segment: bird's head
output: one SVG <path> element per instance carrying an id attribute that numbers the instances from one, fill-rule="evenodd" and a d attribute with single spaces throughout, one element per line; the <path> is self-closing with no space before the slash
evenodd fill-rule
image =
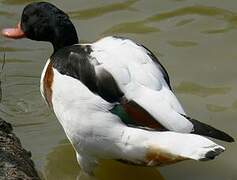
<path id="1" fill-rule="evenodd" d="M 45 2 L 37 2 L 29 4 L 25 7 L 22 14 L 21 19 L 16 28 L 7 28 L 2 30 L 2 33 L 5 37 L 17 39 L 26 37 L 32 40 L 41 41 L 46 41 L 51 42 L 56 50 L 63 47 L 78 43 L 78 39 L 76 31 L 74 26 L 66 13 L 61 10 L 52 4 Z"/>

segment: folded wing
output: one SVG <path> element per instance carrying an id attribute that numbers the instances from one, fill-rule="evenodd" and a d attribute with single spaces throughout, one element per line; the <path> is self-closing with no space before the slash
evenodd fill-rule
<path id="1" fill-rule="evenodd" d="M 92 44 L 78 45 L 71 46 L 70 48 L 65 48 L 62 54 L 56 54 L 52 57 L 59 62 L 52 65 L 59 70 L 61 74 L 65 74 L 73 77 L 79 80 L 88 88 L 93 92 L 114 105 L 110 111 L 120 117 L 123 122 L 129 126 L 146 129 L 160 131 L 168 130 L 185 133 L 194 133 L 211 137 L 230 142 L 235 140 L 225 133 L 198 121 L 188 117 L 174 94 L 173 94 L 170 83 L 168 73 L 153 54 L 148 49 L 141 45 L 137 44 L 130 40 L 126 39 L 111 37 L 106 37 Z M 60 58 L 62 59 L 60 63 Z"/>

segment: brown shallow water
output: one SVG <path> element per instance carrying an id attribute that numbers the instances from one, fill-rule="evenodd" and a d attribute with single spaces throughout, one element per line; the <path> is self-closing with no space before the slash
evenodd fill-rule
<path id="1" fill-rule="evenodd" d="M 51 1 L 69 13 L 78 31 L 82 42 L 90 42 L 107 35 L 116 35 L 129 37 L 149 47 L 160 59 L 169 72 L 173 86 L 178 97 L 189 114 L 202 121 L 224 130 L 237 139 L 237 50 L 237 0 L 204 0 L 200 1 L 194 0 L 116 0 L 112 1 L 106 0 L 82 0 L 72 1 L 55 0 Z M 80 169 L 75 160 L 73 151 L 55 117 L 46 106 L 41 98 L 39 90 L 39 80 L 41 71 L 47 58 L 52 51 L 51 46 L 46 43 L 23 40 L 18 41 L 10 40 L 0 37 L 0 60 L 3 61 L 3 55 L 6 51 L 6 62 L 4 70 L 1 74 L 3 97 L 0 106 L 0 116 L 14 124 L 16 134 L 20 137 L 24 146 L 31 151 L 38 170 L 45 179 L 53 180 L 60 179 L 76 179 L 79 175 L 81 180 L 91 179 L 80 173 Z M 237 148 L 236 143 L 229 144 L 218 141 L 226 147 L 227 151 L 215 160 L 210 162 L 200 162 L 188 161 L 161 168 L 148 168 L 134 167 L 110 161 L 104 162 L 97 170 L 95 179 L 137 179 L 142 180 L 149 179 L 172 180 L 176 179 L 189 180 L 209 179 L 232 180 L 237 179 L 237 160 L 236 156 Z M 18 22 L 23 6 L 33 0 L 0 0 L 0 28 L 11 26 Z"/>

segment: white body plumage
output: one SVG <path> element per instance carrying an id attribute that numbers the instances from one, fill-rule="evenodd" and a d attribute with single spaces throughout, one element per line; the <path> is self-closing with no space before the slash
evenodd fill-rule
<path id="1" fill-rule="evenodd" d="M 93 51 L 90 55 L 92 63 L 95 63 L 95 71 L 99 74 L 101 68 L 105 69 L 110 72 L 127 98 L 134 100 L 156 118 L 166 128 L 178 132 L 166 132 L 150 131 L 142 129 L 130 127 L 124 124 L 119 117 L 110 112 L 115 103 L 109 103 L 98 95 L 93 93 L 80 81 L 72 77 L 62 74 L 56 69 L 52 67 L 53 71 L 52 94 L 51 100 L 53 109 L 58 119 L 63 127 L 68 138 L 73 145 L 77 153 L 77 158 L 83 170 L 88 173 L 92 173 L 98 159 L 114 159 L 126 161 L 136 164 L 151 166 L 168 164 L 186 159 L 193 159 L 197 160 L 206 159 L 207 152 L 222 152 L 224 148 L 205 138 L 198 135 L 190 134 L 185 134 L 192 131 L 193 125 L 179 113 L 185 114 L 181 106 L 175 96 L 169 88 L 160 69 L 154 63 L 148 55 L 145 49 L 129 40 L 122 40 L 111 37 L 107 37 L 90 45 Z M 44 79 L 46 70 L 49 64 L 50 59 L 46 64 L 42 74 L 41 83 L 41 91 L 43 96 L 45 96 L 44 87 Z"/>
<path id="2" fill-rule="evenodd" d="M 54 5 L 47 2 L 35 2 L 27 5 L 23 11 L 20 23 L 14 28 L 7 28 L 2 30 L 2 34 L 6 37 L 16 39 L 25 37 L 32 40 L 50 42 L 53 46 L 54 51 L 50 58 L 47 62 L 41 76 L 41 92 L 46 102 L 53 110 L 61 124 L 68 138 L 73 145 L 77 153 L 77 158 L 84 171 L 91 174 L 99 159 L 114 159 L 147 166 L 164 165 L 187 159 L 204 160 L 210 160 L 224 151 L 224 147 L 218 145 L 206 138 L 195 134 L 211 137 L 229 142 L 234 142 L 233 138 L 224 132 L 210 126 L 186 115 L 182 107 L 172 91 L 168 74 L 155 56 L 147 48 L 128 39 L 116 37 L 107 37 L 91 44 L 77 44 L 79 40 L 76 29 L 70 20 L 68 15 Z"/>

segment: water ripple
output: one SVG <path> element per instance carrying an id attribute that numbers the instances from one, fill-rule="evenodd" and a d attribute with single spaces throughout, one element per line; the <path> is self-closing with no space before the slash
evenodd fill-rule
<path id="1" fill-rule="evenodd" d="M 189 6 L 181 8 L 166 12 L 160 13 L 159 13 L 148 18 L 146 19 L 149 21 L 160 21 L 175 17 L 180 16 L 193 15 L 210 16 L 222 16 L 225 18 L 229 18 L 236 14 L 232 12 L 231 11 L 215 7 L 205 6 L 200 6 L 196 5 L 194 6 Z"/>
<path id="2" fill-rule="evenodd" d="M 227 93 L 232 89 L 228 87 L 208 87 L 191 82 L 182 82 L 175 88 L 176 92 L 186 94 L 197 95 L 195 96 L 206 97 L 216 95 L 222 95 Z"/>
<path id="3" fill-rule="evenodd" d="M 127 33 L 144 34 L 154 32 L 159 32 L 160 30 L 158 28 L 146 25 L 144 22 L 131 22 L 127 23 L 122 23 L 114 26 L 107 30 L 102 33 L 102 35 L 107 35 L 117 33 Z"/>
<path id="4" fill-rule="evenodd" d="M 96 18 L 96 17 L 104 15 L 109 13 L 113 13 L 116 11 L 126 10 L 135 11 L 136 9 L 132 7 L 131 6 L 140 0 L 128 0 L 124 2 L 115 3 L 102 6 L 98 7 L 91 8 L 82 10 L 72 11 L 68 12 L 69 16 L 74 19 L 84 19 L 82 20 L 89 19 Z"/>
<path id="5" fill-rule="evenodd" d="M 29 3 L 39 1 L 37 0 L 2 0 L 1 2 L 2 4 L 15 5 L 28 4 Z"/>
<path id="6" fill-rule="evenodd" d="M 177 41 L 169 41 L 168 43 L 173 46 L 178 47 L 189 47 L 196 46 L 199 44 L 197 42 L 191 41 L 179 41 L 175 40 Z"/>
<path id="7" fill-rule="evenodd" d="M 177 27 L 185 25 L 190 23 L 194 21 L 196 19 L 192 18 L 187 19 L 183 20 L 182 20 L 176 23 L 176 25 Z"/>
<path id="8" fill-rule="evenodd" d="M 20 59 L 9 58 L 11 59 L 7 58 L 6 57 L 6 62 L 7 64 L 12 63 L 19 63 L 17 64 L 22 63 L 24 64 L 25 63 L 32 63 L 33 61 L 34 60 Z M 0 58 L 1 59 L 1 55 Z M 1 61 L 0 62 L 3 63 Z"/>
<path id="9" fill-rule="evenodd" d="M 207 104 L 206 106 L 209 111 L 212 112 L 222 112 L 228 110 L 228 107 L 222 106 L 211 104 Z"/>
<path id="10" fill-rule="evenodd" d="M 142 20 L 139 20 L 135 22 L 129 22 L 117 24 L 111 27 L 110 29 L 106 30 L 104 34 L 112 33 L 114 32 L 119 33 L 120 29 L 122 33 L 127 32 L 125 33 L 139 33 L 143 32 L 145 33 L 157 31 L 155 27 L 151 27 L 146 24 L 151 23 L 158 22 L 174 18 L 176 18 L 182 16 L 195 15 L 213 17 L 219 20 L 221 20 L 227 23 L 226 27 L 218 29 L 212 29 L 200 32 L 202 33 L 213 34 L 225 32 L 229 30 L 237 27 L 237 13 L 224 9 L 210 6 L 206 6 L 196 5 L 194 6 L 189 6 L 176 9 L 165 12 L 155 14 L 148 17 Z M 181 21 L 175 24 L 176 27 L 184 25 L 192 22 L 196 19 L 193 18 Z M 137 27 L 141 29 L 143 29 L 143 31 L 136 31 Z M 129 25 L 134 25 L 134 27 L 133 28 L 129 27 Z M 127 31 L 125 30 L 128 25 L 128 29 Z"/>
<path id="11" fill-rule="evenodd" d="M 225 27 L 227 28 L 218 29 L 214 29 L 202 31 L 202 33 L 209 34 L 214 34 L 223 33 L 227 32 L 233 28 L 229 27 Z"/>
<path id="12" fill-rule="evenodd" d="M 15 16 L 15 13 L 3 11 L 0 11 L 0 16 L 10 17 Z"/>
<path id="13" fill-rule="evenodd" d="M 11 52 L 24 51 L 32 51 L 32 49 L 28 48 L 20 48 L 6 47 L 0 47 L 0 52 Z"/>

